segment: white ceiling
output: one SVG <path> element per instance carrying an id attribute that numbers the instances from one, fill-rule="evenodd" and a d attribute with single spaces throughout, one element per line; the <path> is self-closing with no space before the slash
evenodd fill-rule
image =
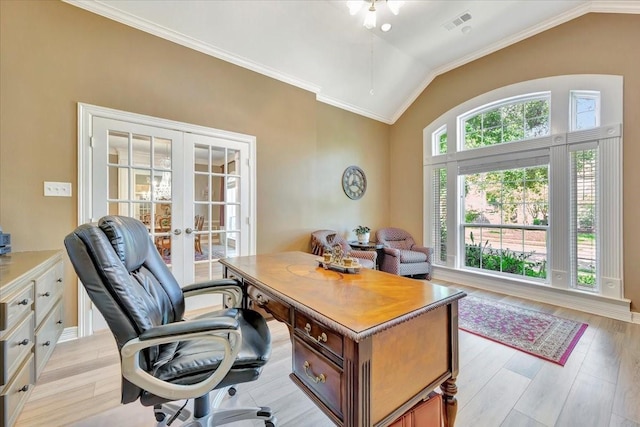
<path id="1" fill-rule="evenodd" d="M 640 13 L 640 1 L 626 0 L 591 1 L 587 0 L 476 0 L 406 1 L 397 17 L 391 14 L 382 0 L 377 1 L 378 28 L 369 31 L 363 27 L 364 8 L 355 16 L 350 16 L 345 0 L 64 0 L 74 5 L 255 71 L 316 93 L 317 100 L 387 123 L 393 123 L 437 75 L 547 29 L 589 12 Z M 467 11 L 473 18 L 452 30 L 447 30 L 443 25 Z M 394 28 L 385 34 L 378 29 L 382 22 L 390 22 Z M 465 25 L 471 28 L 466 34 L 462 30 Z"/>

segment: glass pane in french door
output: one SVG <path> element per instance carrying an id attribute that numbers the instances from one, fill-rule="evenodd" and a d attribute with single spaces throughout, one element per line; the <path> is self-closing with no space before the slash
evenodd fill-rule
<path id="1" fill-rule="evenodd" d="M 209 280 L 215 278 L 222 277 L 222 268 L 218 261 L 223 258 L 235 256 L 240 254 L 240 243 L 239 236 L 241 232 L 239 218 L 241 212 L 238 185 L 240 178 L 240 151 L 222 145 L 216 145 L 216 139 L 201 139 L 202 143 L 194 143 L 194 247 L 195 281 Z"/>
<path id="2" fill-rule="evenodd" d="M 107 139 L 108 147 L 107 173 L 106 177 L 108 214 L 134 217 L 143 222 L 147 227 L 156 248 L 167 265 L 171 267 L 174 263 L 172 248 L 172 235 L 173 223 L 172 218 L 173 202 L 172 139 L 117 130 L 109 130 Z"/>

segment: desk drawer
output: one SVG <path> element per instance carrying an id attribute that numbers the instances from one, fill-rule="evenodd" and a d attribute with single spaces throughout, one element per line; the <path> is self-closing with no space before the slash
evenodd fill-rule
<path id="1" fill-rule="evenodd" d="M 277 320 L 290 324 L 290 313 L 291 307 L 284 302 L 248 283 L 246 292 L 249 302 L 249 308 L 256 309 L 256 308 L 261 309 L 272 315 Z"/>
<path id="2" fill-rule="evenodd" d="M 33 282 L 30 282 L 25 288 L 5 297 L 0 300 L 0 331 L 12 329 L 11 328 L 16 324 L 32 310 L 33 298 Z"/>
<path id="3" fill-rule="evenodd" d="M 50 357 L 59 338 L 63 330 L 63 319 L 62 301 L 60 299 L 50 314 L 43 322 L 41 326 L 38 330 L 35 337 L 35 359 L 36 379 L 41 374 L 47 361 Z"/>
<path id="4" fill-rule="evenodd" d="M 29 314 L 29 316 L 16 326 L 11 333 L 3 338 L 0 342 L 0 386 L 6 384 L 18 369 L 24 360 L 31 351 L 34 339 L 34 319 L 33 314 Z"/>
<path id="5" fill-rule="evenodd" d="M 317 396 L 329 409 L 341 419 L 343 419 L 342 396 L 342 388 L 343 374 L 341 369 L 320 354 L 316 352 L 298 337 L 294 335 L 293 342 L 293 372 L 299 380 L 303 382 L 311 392 Z"/>
<path id="6" fill-rule="evenodd" d="M 390 427 L 410 427 L 414 426 L 421 427 L 441 427 L 443 420 L 443 407 L 441 395 L 433 391 L 429 396 L 428 400 L 420 402 L 389 426 Z"/>
<path id="7" fill-rule="evenodd" d="M 35 324 L 39 325 L 61 295 L 63 290 L 63 283 L 62 275 L 63 267 L 61 261 L 48 270 L 42 275 L 36 279 L 35 288 Z"/>
<path id="8" fill-rule="evenodd" d="M 342 336 L 333 332 L 327 327 L 321 323 L 316 321 L 297 311 L 295 312 L 295 328 L 319 345 L 330 350 L 333 353 L 341 357 L 343 356 L 343 340 Z"/>
<path id="9" fill-rule="evenodd" d="M 30 355 L 20 369 L 14 378 L 4 389 L 0 388 L 0 426 L 9 427 L 13 426 L 29 396 L 31 390 L 35 383 L 34 370 L 34 360 L 32 355 Z"/>

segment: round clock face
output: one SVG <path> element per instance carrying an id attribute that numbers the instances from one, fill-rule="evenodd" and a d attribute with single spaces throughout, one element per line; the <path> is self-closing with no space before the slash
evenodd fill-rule
<path id="1" fill-rule="evenodd" d="M 365 172 L 357 166 L 349 166 L 344 172 L 342 178 L 342 184 L 345 194 L 351 199 L 360 199 L 364 194 L 367 186 Z"/>

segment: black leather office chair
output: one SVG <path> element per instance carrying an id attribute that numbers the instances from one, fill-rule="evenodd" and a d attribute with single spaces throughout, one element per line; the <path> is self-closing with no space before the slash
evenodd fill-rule
<path id="1" fill-rule="evenodd" d="M 220 396 L 232 385 L 257 380 L 271 353 L 271 338 L 265 319 L 255 311 L 239 308 L 222 309 L 190 320 L 183 319 L 185 305 L 184 297 L 210 292 L 222 292 L 235 307 L 240 305 L 242 290 L 234 280 L 222 279 L 188 286 L 181 289 L 155 248 L 144 224 L 133 218 L 107 215 L 96 224 L 83 224 L 65 238 L 65 245 L 71 261 L 90 298 L 104 317 L 115 338 L 120 352 L 122 376 L 122 404 L 139 400 L 143 406 L 154 406 L 157 421 L 163 425 L 181 413 L 166 402 L 194 398 L 192 426 L 212 426 L 248 419 L 264 420 L 266 426 L 275 426 L 276 422 L 271 410 L 267 407 L 222 409 L 211 410 L 209 392 L 217 389 Z M 217 398 L 215 407 L 223 399 Z"/>

